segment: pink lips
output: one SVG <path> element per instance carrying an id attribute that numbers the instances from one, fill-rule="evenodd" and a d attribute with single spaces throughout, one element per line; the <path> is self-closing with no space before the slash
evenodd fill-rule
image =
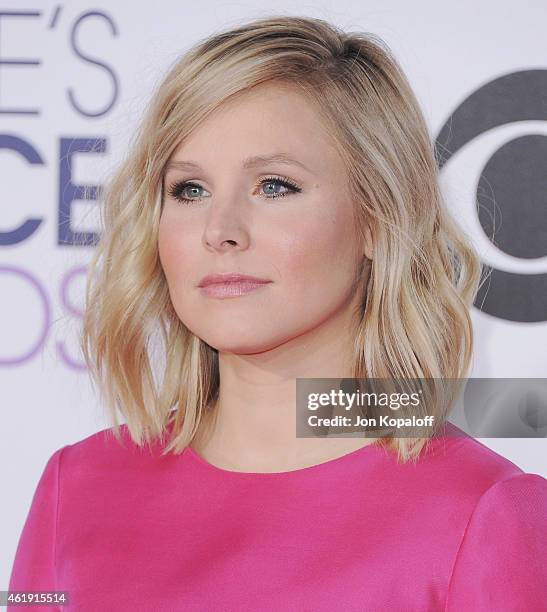
<path id="1" fill-rule="evenodd" d="M 242 274 L 228 273 L 230 274 L 217 274 L 205 276 L 200 282 L 198 286 L 203 294 L 210 297 L 223 298 L 236 297 L 248 294 L 262 288 L 272 281 Z"/>

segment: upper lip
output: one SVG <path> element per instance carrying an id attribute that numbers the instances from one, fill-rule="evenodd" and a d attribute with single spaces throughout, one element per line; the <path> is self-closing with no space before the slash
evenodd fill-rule
<path id="1" fill-rule="evenodd" d="M 236 273 L 222 273 L 218 274 L 214 274 L 203 277 L 199 283 L 198 287 L 204 287 L 213 284 L 219 284 L 233 282 L 256 282 L 265 283 L 272 282 L 268 279 L 265 279 L 253 276 Z"/>

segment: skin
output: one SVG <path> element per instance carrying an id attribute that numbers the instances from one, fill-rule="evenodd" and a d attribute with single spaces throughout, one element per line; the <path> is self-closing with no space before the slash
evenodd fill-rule
<path id="1" fill-rule="evenodd" d="M 167 165 L 164 175 L 165 193 L 159 231 L 159 253 L 174 309 L 187 328 L 219 351 L 220 391 L 213 418 L 206 419 L 191 446 L 210 464 L 234 471 L 261 472 L 288 471 L 331 460 L 375 441 L 371 438 L 295 438 L 295 377 L 352 377 L 352 317 L 359 307 L 359 293 L 350 291 L 361 269 L 370 270 L 364 257 L 372 258 L 372 242 L 369 230 L 364 241 L 355 227 L 344 164 L 333 147 L 310 101 L 289 86 L 269 83 L 261 85 L 224 104 L 176 148 L 169 161 L 193 160 L 200 169 L 183 169 Z M 228 299 L 205 297 L 197 285 L 205 274 L 237 271 L 273 281 L 255 293 Z M 251 168 L 242 168 L 242 160 L 249 156 L 283 152 L 307 167 L 270 162 Z M 168 193 L 170 186 L 181 181 L 190 181 L 200 187 L 186 187 L 182 195 L 194 200 L 182 203 Z M 269 176 L 287 177 L 302 190 L 296 194 L 277 182 L 258 183 Z M 285 197 L 271 198 L 271 193 L 286 193 Z"/>

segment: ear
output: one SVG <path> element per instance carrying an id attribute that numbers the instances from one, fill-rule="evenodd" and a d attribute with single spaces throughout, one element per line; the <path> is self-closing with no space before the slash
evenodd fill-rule
<path id="1" fill-rule="evenodd" d="M 365 227 L 365 245 L 364 254 L 368 259 L 373 260 L 373 246 L 372 233 L 369 222 Z"/>

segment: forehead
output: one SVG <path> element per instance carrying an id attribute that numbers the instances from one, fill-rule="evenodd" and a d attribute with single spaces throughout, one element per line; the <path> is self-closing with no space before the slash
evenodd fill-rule
<path id="1" fill-rule="evenodd" d="M 300 160 L 304 165 L 317 171 L 327 171 L 333 164 L 339 168 L 341 162 L 330 138 L 323 126 L 321 117 L 313 102 L 303 93 L 290 85 L 275 83 L 268 83 L 259 85 L 226 101 L 202 122 L 193 131 L 174 151 L 171 160 L 190 159 L 213 163 L 221 157 L 225 159 L 232 157 L 242 160 L 251 156 L 268 152 L 283 151 L 289 156 Z"/>

